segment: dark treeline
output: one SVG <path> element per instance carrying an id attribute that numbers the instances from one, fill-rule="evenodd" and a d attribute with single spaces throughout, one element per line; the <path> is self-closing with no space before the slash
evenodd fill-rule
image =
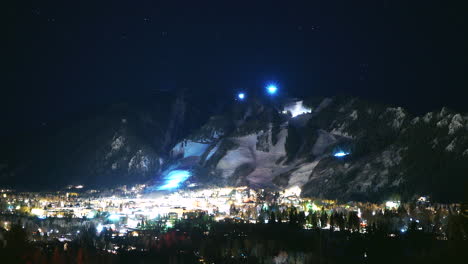
<path id="1" fill-rule="evenodd" d="M 357 231 L 361 229 L 352 215 L 341 219 L 339 215 L 315 214 L 317 226 L 310 229 L 303 229 L 301 225 L 310 221 L 314 221 L 313 216 L 303 218 L 300 213 L 296 214 L 292 212 L 288 221 L 270 221 L 266 224 L 253 224 L 234 219 L 217 222 L 210 216 L 204 213 L 195 213 L 187 215 L 187 219 L 176 221 L 173 228 L 167 230 L 159 225 L 153 225 L 149 228 L 138 231 L 138 237 L 129 233 L 123 237 L 115 236 L 116 231 L 104 229 L 99 235 L 93 225 L 84 227 L 76 240 L 70 242 L 48 241 L 34 242 L 19 223 L 11 226 L 10 230 L 3 232 L 5 244 L 0 249 L 1 263 L 187 263 L 395 263 L 399 262 L 410 263 L 457 263 L 457 259 L 467 259 L 467 241 L 459 237 L 452 237 L 447 240 L 436 240 L 436 234 L 419 230 L 416 225 L 411 225 L 405 233 L 389 233 L 385 224 L 371 225 L 365 234 Z M 334 228 L 324 229 L 319 228 L 320 223 L 326 223 L 341 229 L 338 233 Z M 269 215 L 271 220 L 277 217 Z"/>

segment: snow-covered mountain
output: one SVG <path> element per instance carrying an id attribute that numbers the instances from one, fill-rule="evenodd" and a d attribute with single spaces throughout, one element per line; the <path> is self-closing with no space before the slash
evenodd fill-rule
<path id="1" fill-rule="evenodd" d="M 195 127 L 199 127 L 206 119 L 207 114 L 201 111 L 198 105 L 187 102 L 194 101 L 184 95 L 164 94 L 155 98 L 111 106 L 79 118 L 72 117 L 63 124 L 29 133 L 15 138 L 9 142 L 3 142 L 0 152 L 0 186 L 9 186 L 20 189 L 54 189 L 62 187 L 68 184 L 83 184 L 87 186 L 105 187 L 109 186 L 147 182 L 160 174 L 163 163 L 173 145 Z M 189 120 L 185 119 L 188 112 L 197 118 Z"/>
<path id="2" fill-rule="evenodd" d="M 465 190 L 468 171 L 468 117 L 445 109 L 418 117 L 413 117 L 401 107 L 386 107 L 365 102 L 356 98 L 326 98 L 321 100 L 293 101 L 278 105 L 269 103 L 247 102 L 236 105 L 232 111 L 221 116 L 212 117 L 204 126 L 175 145 L 171 152 L 172 161 L 192 170 L 193 176 L 190 182 L 230 185 L 247 185 L 264 188 L 283 188 L 297 186 L 301 187 L 303 195 L 331 198 L 361 200 L 383 199 L 396 195 L 407 197 L 414 195 L 430 195 L 435 199 L 461 199 Z"/>
<path id="3" fill-rule="evenodd" d="M 0 151 L 0 185 L 21 186 L 54 187 L 72 183 L 100 186 L 146 182 L 158 188 L 169 178 L 177 180 L 174 171 L 190 171 L 190 178 L 180 185 L 248 185 L 253 187 L 279 189 L 297 186 L 302 187 L 302 195 L 347 200 L 380 200 L 396 195 L 408 198 L 415 195 L 429 195 L 436 200 L 461 201 L 467 189 L 468 163 L 468 116 L 443 109 L 420 116 L 413 116 L 401 107 L 388 107 L 367 102 L 356 98 L 342 97 L 301 100 L 293 99 L 284 102 L 251 99 L 228 106 L 223 110 L 202 111 L 200 105 L 180 97 L 169 96 L 158 101 L 118 106 L 45 133 L 42 137 L 28 137 L 11 143 L 12 147 Z M 179 182 L 171 182 L 168 186 L 175 186 Z"/>

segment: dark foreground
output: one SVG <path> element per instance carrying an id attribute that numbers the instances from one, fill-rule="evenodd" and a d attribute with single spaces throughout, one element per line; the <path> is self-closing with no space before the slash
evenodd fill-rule
<path id="1" fill-rule="evenodd" d="M 0 263 L 172 263 L 176 264 L 181 263 L 460 263 L 468 258 L 468 244 L 466 240 L 438 240 L 434 235 L 411 229 L 404 233 L 391 233 L 370 229 L 365 233 L 346 231 L 335 231 L 320 229 L 302 229 L 286 223 L 264 224 L 251 224 L 227 222 L 214 222 L 206 223 L 192 219 L 178 222 L 172 230 L 161 232 L 156 229 L 140 231 L 139 236 L 113 237 L 110 231 L 103 232 L 99 235 L 92 229 L 84 230 L 79 238 L 70 242 L 50 241 L 29 241 L 25 232 L 18 224 L 3 234 L 8 242 L 0 248 Z"/>

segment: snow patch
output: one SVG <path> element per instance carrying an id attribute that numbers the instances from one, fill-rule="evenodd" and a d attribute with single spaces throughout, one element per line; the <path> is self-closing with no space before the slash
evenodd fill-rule
<path id="1" fill-rule="evenodd" d="M 215 153 L 218 151 L 219 147 L 219 146 L 221 143 L 221 141 L 220 141 L 214 146 L 216 147 L 212 148 L 206 157 L 205 161 L 206 160 L 207 161 L 211 159 L 211 158 L 214 154 Z"/>
<path id="2" fill-rule="evenodd" d="M 446 150 L 447 151 L 452 152 L 455 148 L 456 144 L 456 140 L 458 139 L 454 138 L 456 139 L 453 139 L 449 145 L 445 148 Z"/>
<path id="3" fill-rule="evenodd" d="M 395 107 L 397 108 L 387 108 L 386 112 L 394 113 L 395 117 L 392 122 L 392 127 L 396 128 L 397 129 L 401 127 L 406 117 L 406 115 L 404 112 L 403 108 L 399 107 Z"/>
<path id="4" fill-rule="evenodd" d="M 131 158 L 129 162 L 128 167 L 129 170 L 134 169 L 140 170 L 146 172 L 149 170 L 150 159 L 145 155 L 144 155 L 142 150 L 138 150 L 136 154 Z"/>
<path id="5" fill-rule="evenodd" d="M 315 168 L 318 164 L 320 160 L 316 160 L 316 161 L 306 164 L 301 164 L 298 170 L 294 171 L 290 176 L 289 183 L 288 181 L 288 186 L 297 186 L 301 187 L 302 186 L 308 182 L 310 176 Z"/>
<path id="6" fill-rule="evenodd" d="M 350 113 L 350 117 L 354 120 L 356 120 L 358 118 L 358 114 L 357 110 L 353 110 L 351 114 Z"/>
<path id="7" fill-rule="evenodd" d="M 431 112 L 428 113 L 424 115 L 423 119 L 425 123 L 429 123 L 433 117 L 433 113 Z"/>
<path id="8" fill-rule="evenodd" d="M 442 127 L 447 126 L 449 121 L 448 120 L 444 118 L 445 119 L 441 119 L 439 122 L 438 121 L 436 125 L 441 128 Z"/>
<path id="9" fill-rule="evenodd" d="M 238 144 L 238 148 L 228 151 L 224 157 L 218 162 L 216 169 L 221 170 L 222 174 L 222 177 L 226 179 L 234 173 L 235 169 L 243 164 L 255 162 L 255 158 L 254 151 L 257 140 L 257 134 L 252 134 L 242 137 L 238 137 L 233 140 Z"/>
<path id="10" fill-rule="evenodd" d="M 113 142 L 112 140 L 111 146 L 112 150 L 116 151 L 122 148 L 125 142 L 125 137 L 123 136 L 117 136 L 119 137 L 114 137 Z"/>
<path id="11" fill-rule="evenodd" d="M 449 110 L 445 107 L 444 106 L 438 114 L 438 117 L 441 118 L 443 117 L 449 113 Z"/>
<path id="12" fill-rule="evenodd" d="M 182 154 L 184 158 L 196 156 L 198 157 L 203 155 L 209 146 L 211 144 L 195 142 L 190 140 L 185 140 L 181 142 L 180 142 L 171 150 L 172 156 L 176 156 Z"/>
<path id="13" fill-rule="evenodd" d="M 348 138 L 352 138 L 353 137 L 346 132 L 345 131 L 346 127 L 346 123 L 344 122 L 337 128 L 333 128 L 330 132 L 331 134 Z"/>
<path id="14" fill-rule="evenodd" d="M 232 150 L 229 150 L 223 158 L 217 164 L 216 169 L 221 172 L 222 177 L 225 179 L 231 177 L 238 167 L 244 164 L 250 164 L 254 169 L 249 175 L 245 175 L 248 182 L 252 185 L 263 186 L 270 185 L 275 175 L 276 175 L 284 168 L 275 162 L 280 158 L 286 156 L 286 152 L 284 147 L 287 135 L 287 129 L 282 129 L 278 134 L 278 139 L 277 144 L 273 145 L 271 141 L 271 128 L 267 131 L 241 137 L 231 138 L 238 147 Z M 261 149 L 257 149 L 258 138 L 264 133 L 268 133 L 270 134 L 268 142 L 264 142 L 269 146 L 262 146 Z M 268 148 L 268 152 L 264 150 Z"/>
<path id="15" fill-rule="evenodd" d="M 319 130 L 318 132 L 319 134 L 317 139 L 312 149 L 312 154 L 316 156 L 324 154 L 324 151 L 331 145 L 335 144 L 337 141 L 336 137 L 329 133 L 323 130 Z"/>
<path id="16" fill-rule="evenodd" d="M 449 135 L 453 134 L 461 128 L 463 127 L 463 117 L 459 114 L 455 114 L 457 115 L 454 115 L 449 125 Z"/>

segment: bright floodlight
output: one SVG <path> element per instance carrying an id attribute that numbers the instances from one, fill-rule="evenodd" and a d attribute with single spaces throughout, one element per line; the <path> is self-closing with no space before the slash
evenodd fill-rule
<path id="1" fill-rule="evenodd" d="M 276 94 L 278 89 L 276 85 L 271 84 L 267 86 L 267 92 L 272 95 Z"/>
<path id="2" fill-rule="evenodd" d="M 190 171 L 184 170 L 174 170 L 170 172 L 164 177 L 165 183 L 165 184 L 159 187 L 158 186 L 158 190 L 168 190 L 173 189 L 179 187 L 179 185 L 188 179 L 191 175 Z"/>
<path id="3" fill-rule="evenodd" d="M 349 155 L 349 153 L 342 151 L 341 151 L 334 153 L 333 156 L 338 157 L 343 157 Z"/>
<path id="4" fill-rule="evenodd" d="M 289 112 L 290 112 L 293 118 L 300 115 L 310 113 L 312 112 L 312 109 L 307 107 L 308 106 L 303 105 L 303 101 L 298 101 L 293 103 L 285 105 L 284 108 L 283 113 L 286 114 Z"/>
<path id="5" fill-rule="evenodd" d="M 239 93 L 238 95 L 238 99 L 243 100 L 245 99 L 245 93 Z"/>

